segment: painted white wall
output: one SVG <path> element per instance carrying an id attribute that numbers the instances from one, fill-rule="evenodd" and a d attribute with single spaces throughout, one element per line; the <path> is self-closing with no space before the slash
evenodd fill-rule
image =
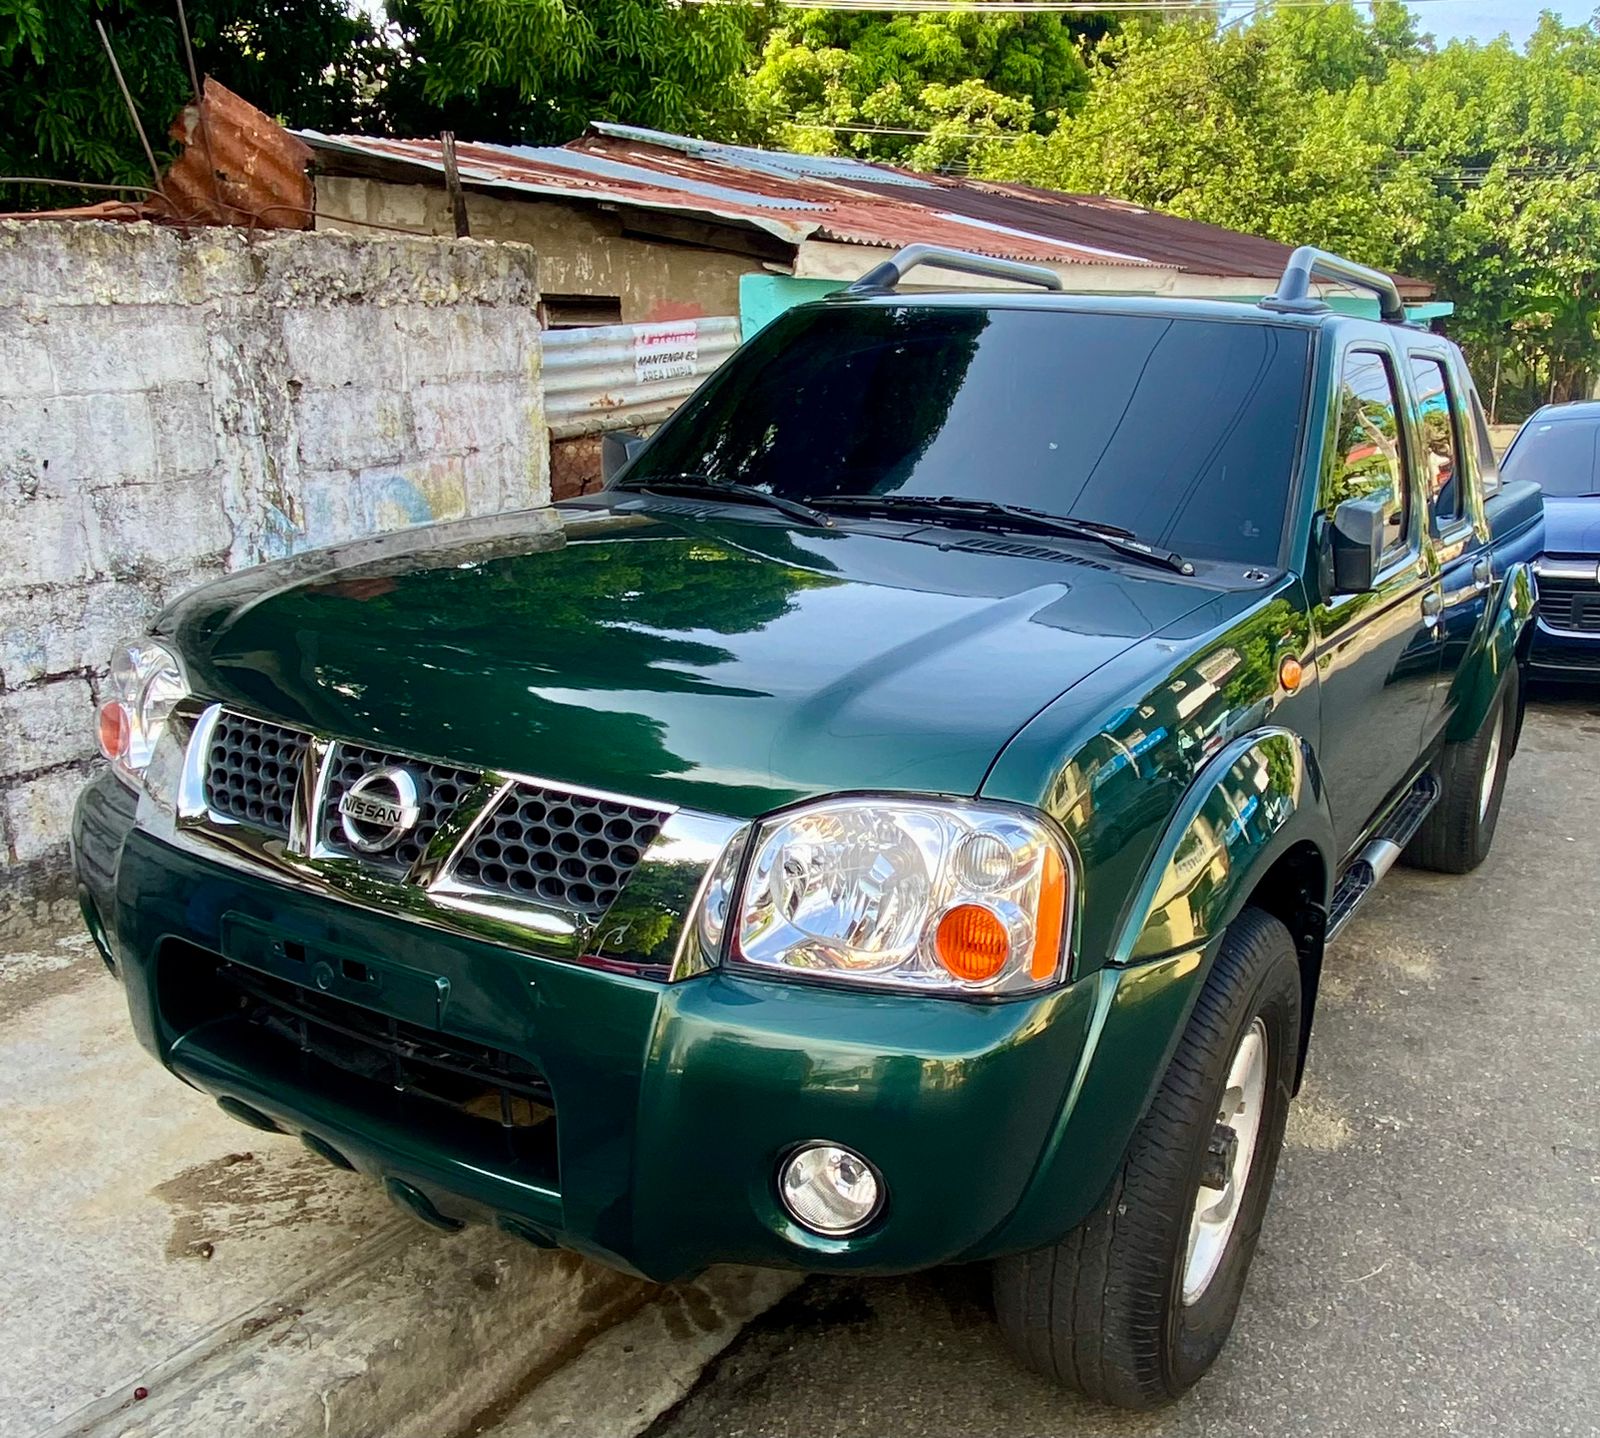
<path id="1" fill-rule="evenodd" d="M 543 420 L 535 252 L 525 244 L 206 229 L 189 232 L 143 224 L 0 221 L 0 865 L 12 876 L 63 856 L 70 803 L 92 757 L 95 704 L 112 644 L 142 627 L 168 598 L 218 574 L 310 547 L 421 523 L 541 504 L 548 499 L 548 440 Z"/>

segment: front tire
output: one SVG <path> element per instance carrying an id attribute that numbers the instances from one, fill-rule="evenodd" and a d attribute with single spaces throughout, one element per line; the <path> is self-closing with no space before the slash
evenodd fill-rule
<path id="1" fill-rule="evenodd" d="M 1404 859 L 1408 865 L 1438 872 L 1462 875 L 1473 870 L 1486 858 L 1492 844 L 1503 797 L 1507 769 L 1516 733 L 1519 675 L 1513 668 L 1475 736 L 1468 741 L 1446 745 L 1439 761 L 1440 797 L 1404 850 Z"/>
<path id="2" fill-rule="evenodd" d="M 1153 1408 L 1182 1394 L 1212 1366 L 1232 1327 L 1270 1194 L 1297 1068 L 1301 1001 L 1299 964 L 1291 936 L 1282 922 L 1258 909 L 1245 909 L 1229 928 L 1173 1059 L 1105 1197 L 1086 1220 L 1057 1244 L 997 1262 L 994 1274 L 996 1308 L 1006 1342 L 1026 1365 L 1071 1389 L 1123 1408 Z"/>

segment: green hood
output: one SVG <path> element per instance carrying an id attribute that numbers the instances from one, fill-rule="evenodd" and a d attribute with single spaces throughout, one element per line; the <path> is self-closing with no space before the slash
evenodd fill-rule
<path id="1" fill-rule="evenodd" d="M 157 630 L 175 643 L 199 694 L 297 725 L 404 753 L 514 771 L 737 815 L 753 815 L 802 796 L 854 788 L 976 793 L 997 753 L 1023 724 L 1085 675 L 1206 599 L 1203 587 L 1110 567 L 1060 548 L 929 529 L 865 525 L 826 531 L 791 528 L 774 515 L 628 498 L 421 529 L 241 572 L 191 593 L 163 614 Z"/>

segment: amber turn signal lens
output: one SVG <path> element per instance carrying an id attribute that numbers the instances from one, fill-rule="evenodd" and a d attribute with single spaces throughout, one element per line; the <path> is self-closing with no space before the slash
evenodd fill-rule
<path id="1" fill-rule="evenodd" d="M 1065 916 L 1065 879 L 1063 863 L 1054 848 L 1046 848 L 1042 860 L 1036 930 L 1030 966 L 1030 978 L 1042 982 L 1056 977 L 1060 957 Z"/>
<path id="2" fill-rule="evenodd" d="M 993 978 L 1004 967 L 1010 951 L 1010 936 L 1004 924 L 991 909 L 978 904 L 963 904 L 952 908 L 940 919 L 935 935 L 935 949 L 942 964 L 955 977 L 966 982 L 982 982 Z"/>
<path id="3" fill-rule="evenodd" d="M 1278 673 L 1280 683 L 1287 692 L 1295 692 L 1303 680 L 1303 668 L 1299 659 L 1291 655 L 1283 658 L 1280 662 Z"/>
<path id="4" fill-rule="evenodd" d="M 98 713 L 98 740 L 101 751 L 107 759 L 115 761 L 124 757 L 128 752 L 131 733 L 129 713 L 125 705 L 116 699 L 102 703 Z"/>

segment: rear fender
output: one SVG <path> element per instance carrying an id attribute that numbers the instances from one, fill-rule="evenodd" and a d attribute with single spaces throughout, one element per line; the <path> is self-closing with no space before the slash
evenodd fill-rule
<path id="1" fill-rule="evenodd" d="M 1466 742 L 1478 733 L 1510 670 L 1526 660 L 1527 643 L 1531 636 L 1536 592 L 1530 566 L 1520 562 L 1509 568 L 1500 587 L 1497 605 L 1486 623 L 1481 624 L 1458 669 L 1452 687 L 1453 714 L 1445 732 L 1449 742 Z"/>
<path id="2" fill-rule="evenodd" d="M 1287 729 L 1267 727 L 1252 731 L 1229 744 L 1200 771 L 1176 810 L 1119 925 L 1119 936 L 1105 968 L 1084 980 L 1097 985 L 1096 1009 L 1087 1045 L 1052 1133 L 1024 1197 L 992 1244 L 992 1251 L 1021 1251 L 1055 1241 L 1082 1220 L 1110 1183 L 1137 1126 L 1163 1077 L 1227 927 L 1277 863 L 1313 846 L 1323 891 L 1310 896 L 1318 910 L 1309 930 L 1295 929 L 1311 989 L 1321 952 L 1321 911 L 1325 909 L 1334 833 L 1314 757 L 1302 739 Z M 1303 1006 L 1308 1016 L 1313 995 L 1307 992 Z"/>

